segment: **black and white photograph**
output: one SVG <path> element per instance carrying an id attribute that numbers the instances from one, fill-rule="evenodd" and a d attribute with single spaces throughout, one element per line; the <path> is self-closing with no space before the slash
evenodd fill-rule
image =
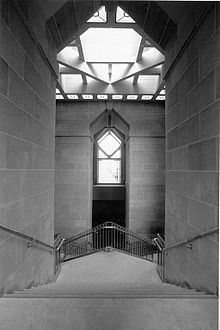
<path id="1" fill-rule="evenodd" d="M 70 0 L 0 0 L 0 330 L 219 330 L 218 296 L 219 276 L 219 146 L 220 102 L 220 1 Z"/>

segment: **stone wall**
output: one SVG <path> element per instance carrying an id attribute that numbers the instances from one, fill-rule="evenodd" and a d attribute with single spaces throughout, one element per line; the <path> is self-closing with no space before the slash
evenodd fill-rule
<path id="1" fill-rule="evenodd" d="M 55 97 L 56 79 L 53 68 L 46 62 L 40 47 L 35 41 L 34 35 L 30 34 L 22 19 L 23 15 L 28 15 L 28 7 L 21 8 L 20 15 L 12 2 L 5 0 L 0 2 L 0 96 L 0 223 L 13 229 L 41 240 L 49 244 L 53 244 L 54 198 L 54 141 L 55 119 Z M 0 292 L 23 288 L 34 283 L 43 283 L 53 276 L 53 257 L 49 251 L 35 246 L 30 248 L 27 247 L 27 241 L 0 230 Z M 56 54 L 48 40 L 42 38 L 42 43 L 46 44 L 54 59 Z M 39 31 L 45 36 L 45 32 L 38 26 Z M 36 12 L 35 21 L 40 17 Z M 21 13 L 23 8 L 26 13 Z"/>
<path id="2" fill-rule="evenodd" d="M 127 227 L 143 234 L 153 233 L 163 228 L 164 222 L 164 109 L 163 103 L 123 102 L 114 102 L 114 108 L 130 126 L 129 136 L 126 146 L 126 209 Z M 55 200 L 55 224 L 56 232 L 60 232 L 66 237 L 81 230 L 90 228 L 92 223 L 92 197 L 93 175 L 93 144 L 89 126 L 106 108 L 105 102 L 66 102 L 58 101 L 57 106 L 56 143 L 56 177 Z"/>
<path id="3" fill-rule="evenodd" d="M 90 134 L 89 125 L 105 108 L 102 102 L 100 103 L 78 102 L 73 103 L 57 102 L 56 129 L 56 165 L 55 194 L 55 232 L 60 233 L 66 237 L 68 237 L 75 233 L 92 227 L 92 200 L 93 178 L 93 143 Z"/>
<path id="4" fill-rule="evenodd" d="M 165 147 L 164 128 L 164 108 L 162 103 L 151 103 L 135 102 L 124 104 L 116 104 L 115 108 L 130 125 L 129 137 L 127 142 L 126 149 L 126 204 L 127 212 L 126 219 L 129 229 L 144 234 L 153 235 L 164 230 L 164 202 L 165 196 L 164 181 L 165 155 L 164 151 Z"/>
<path id="5" fill-rule="evenodd" d="M 165 222 L 166 234 L 166 245 L 197 235 L 218 226 L 218 172 L 219 166 L 218 162 L 219 156 L 219 92 L 219 83 L 220 73 L 219 69 L 220 55 L 220 36 L 219 29 L 220 7 L 218 3 L 213 3 L 201 24 L 175 64 L 166 80 L 167 99 L 166 104 L 166 218 Z M 165 270 L 166 278 L 172 281 L 181 282 L 186 282 L 193 287 L 199 289 L 205 289 L 215 293 L 218 281 L 218 238 L 216 233 L 197 240 L 192 243 L 192 250 L 184 246 L 169 250 L 166 260 Z M 181 34 L 184 29 L 179 28 L 178 40 L 184 41 Z M 171 50 L 167 52 L 169 57 Z M 184 25 L 188 24 L 186 19 Z"/>

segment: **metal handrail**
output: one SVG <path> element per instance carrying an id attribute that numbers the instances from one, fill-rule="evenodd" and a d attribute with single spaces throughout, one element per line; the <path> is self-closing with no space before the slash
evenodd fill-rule
<path id="1" fill-rule="evenodd" d="M 57 251 L 57 248 L 56 248 L 41 241 L 30 236 L 29 236 L 17 231 L 5 226 L 1 225 L 0 224 L 0 229 L 7 232 L 19 237 L 20 237 L 30 242 L 31 245 L 35 244 L 48 249 L 52 251 Z"/>
<path id="2" fill-rule="evenodd" d="M 55 249 L 56 251 L 60 250 L 61 247 L 65 241 L 65 238 L 62 238 L 60 242 L 56 248 Z"/>
<path id="3" fill-rule="evenodd" d="M 54 246 L 56 246 L 57 242 L 60 240 L 61 236 L 60 232 L 59 234 L 55 235 L 54 236 Z M 55 237 L 56 235 L 56 239 Z"/>
<path id="4" fill-rule="evenodd" d="M 156 238 L 153 239 L 153 240 L 158 248 L 160 250 L 158 251 L 163 251 L 165 243 L 164 239 L 162 238 L 161 234 L 158 233 Z"/>
<path id="5" fill-rule="evenodd" d="M 106 251 L 110 251 L 115 250 L 122 251 L 131 255 L 153 261 L 153 254 L 156 250 L 156 246 L 155 242 L 151 239 L 129 230 L 113 222 L 106 222 L 102 224 L 90 229 L 74 235 L 66 240 L 62 246 L 60 256 L 61 254 L 61 262 L 84 256 L 93 253 L 103 250 Z"/>
<path id="6" fill-rule="evenodd" d="M 163 249 L 163 246 L 162 248 L 159 242 L 158 243 L 158 238 L 154 238 L 153 241 L 154 241 L 156 245 L 160 252 L 161 251 L 162 253 Z"/>
<path id="7" fill-rule="evenodd" d="M 166 251 L 172 248 L 176 248 L 175 247 L 183 245 L 188 244 L 193 241 L 200 238 L 207 236 L 219 231 L 219 228 L 217 227 L 215 228 L 214 228 L 208 231 L 204 232 L 201 234 L 195 235 L 194 237 L 180 241 L 167 247 L 162 250 L 165 251 Z"/>
<path id="8" fill-rule="evenodd" d="M 88 235 L 89 234 L 94 233 L 99 230 L 102 229 L 117 229 L 122 232 L 127 234 L 132 237 L 137 238 L 142 241 L 145 242 L 155 245 L 154 240 L 147 238 L 139 234 L 129 230 L 113 222 L 106 222 L 102 224 L 92 228 L 88 230 L 86 230 L 80 233 L 78 233 L 65 240 L 65 243 L 67 243 L 77 239 L 83 238 L 83 237 Z"/>

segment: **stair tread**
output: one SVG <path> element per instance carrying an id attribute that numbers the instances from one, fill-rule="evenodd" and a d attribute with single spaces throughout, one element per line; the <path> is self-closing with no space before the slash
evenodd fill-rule
<path id="1" fill-rule="evenodd" d="M 43 295 L 44 294 L 40 295 L 29 295 L 31 296 L 23 295 L 5 295 L 4 298 L 56 298 L 87 298 L 85 299 L 92 298 L 125 298 L 130 299 L 141 298 L 145 299 L 154 298 L 164 298 L 171 299 L 169 298 L 184 299 L 212 299 L 216 299 L 216 296 L 208 295 L 180 295 L 182 294 L 176 295 L 170 295 L 172 294 L 166 295 L 151 295 L 153 294 L 145 295 L 139 295 L 141 294 L 132 295 L 124 294 L 126 295 L 118 294 L 112 295 L 103 294 L 97 295 L 99 294 L 90 295 L 92 294 L 86 295 L 70 295 L 64 294 L 56 295 L 58 294 L 51 295 L 47 295 L 49 294 Z"/>

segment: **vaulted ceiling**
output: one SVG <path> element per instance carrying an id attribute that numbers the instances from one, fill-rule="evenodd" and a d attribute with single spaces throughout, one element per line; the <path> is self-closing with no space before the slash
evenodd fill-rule
<path id="1" fill-rule="evenodd" d="M 183 9 L 187 8 L 187 2 L 175 3 L 171 1 L 160 2 L 152 1 L 107 1 L 43 0 L 38 0 L 47 19 L 47 27 L 57 48 L 60 71 L 60 75 L 57 87 L 57 98 L 72 99 L 138 99 L 146 100 L 153 99 L 165 99 L 164 83 L 161 77 L 162 68 L 166 47 L 169 41 L 176 36 L 178 20 Z M 99 15 L 100 7 L 106 11 L 106 21 L 91 20 L 91 17 Z M 133 21 L 117 22 L 116 17 L 119 7 L 125 18 L 130 17 Z M 131 60 L 123 52 L 123 48 L 129 53 L 129 47 L 135 49 L 135 59 Z M 90 56 L 93 49 L 97 57 L 88 56 L 87 44 L 90 44 Z M 99 57 L 103 51 L 108 52 L 109 58 Z M 136 33 L 136 41 L 130 37 L 133 32 Z M 116 49 L 117 40 L 122 49 Z M 100 35 L 99 40 L 96 33 L 102 31 Z M 112 51 L 116 53 L 117 57 L 111 55 Z M 125 30 L 130 31 L 127 35 Z M 125 57 L 120 57 L 120 53 Z"/>

